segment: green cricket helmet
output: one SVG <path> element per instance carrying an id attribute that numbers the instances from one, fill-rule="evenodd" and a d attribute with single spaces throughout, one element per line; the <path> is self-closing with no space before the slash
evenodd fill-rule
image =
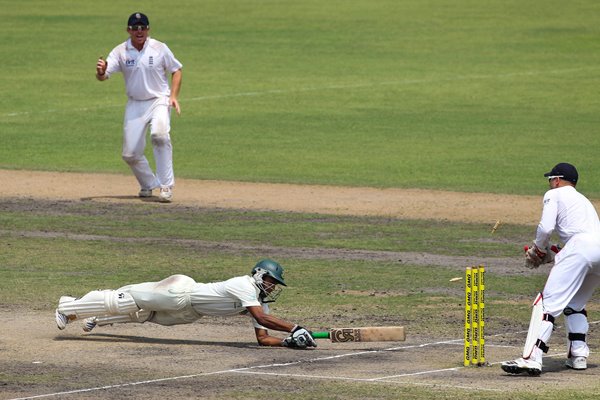
<path id="1" fill-rule="evenodd" d="M 262 302 L 274 302 L 281 292 L 282 289 L 269 282 L 264 282 L 264 277 L 268 276 L 274 279 L 279 284 L 283 286 L 287 286 L 284 280 L 283 275 L 284 270 L 282 266 L 273 260 L 267 259 L 263 259 L 256 264 L 251 271 L 251 275 L 254 279 L 258 288 L 260 289 Z"/>

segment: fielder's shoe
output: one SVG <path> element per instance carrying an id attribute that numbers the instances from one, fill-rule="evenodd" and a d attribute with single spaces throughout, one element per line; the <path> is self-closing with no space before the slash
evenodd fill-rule
<path id="1" fill-rule="evenodd" d="M 565 364 L 567 367 L 576 370 L 583 370 L 587 369 L 587 361 L 586 357 L 580 356 L 573 356 L 569 358 L 568 358 Z"/>
<path id="2" fill-rule="evenodd" d="M 84 320 L 83 329 L 84 332 L 89 332 L 93 330 L 96 326 L 96 317 L 90 317 Z"/>
<path id="3" fill-rule="evenodd" d="M 161 188 L 160 190 L 159 197 L 159 201 L 162 202 L 167 203 L 172 201 L 173 194 L 171 188 Z"/>
<path id="4" fill-rule="evenodd" d="M 138 194 L 138 197 L 143 198 L 147 198 L 152 197 L 152 189 L 146 189 L 142 188 L 142 190 L 141 188 Z"/>
<path id="5" fill-rule="evenodd" d="M 513 374 L 517 374 L 526 373 L 532 376 L 536 376 L 540 375 L 542 370 L 542 366 L 539 362 L 527 359 L 520 358 L 515 360 L 503 362 L 501 365 L 502 370 L 508 373 Z"/>

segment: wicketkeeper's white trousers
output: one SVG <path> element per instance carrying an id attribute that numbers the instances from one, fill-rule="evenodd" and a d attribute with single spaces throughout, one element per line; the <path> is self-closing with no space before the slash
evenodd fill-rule
<path id="1" fill-rule="evenodd" d="M 600 284 L 600 239 L 588 234 L 579 234 L 572 237 L 561 251 L 555 256 L 555 263 L 548 277 L 543 293 L 544 311 L 557 318 L 565 308 L 569 307 L 577 311 L 581 311 L 592 296 L 595 290 Z M 588 334 L 588 319 L 582 314 L 577 313 L 565 317 L 568 331 L 574 333 Z M 569 341 L 570 353 L 574 356 L 589 356 L 589 349 L 586 342 L 578 341 Z M 547 341 L 552 333 L 551 328 L 541 340 Z"/>

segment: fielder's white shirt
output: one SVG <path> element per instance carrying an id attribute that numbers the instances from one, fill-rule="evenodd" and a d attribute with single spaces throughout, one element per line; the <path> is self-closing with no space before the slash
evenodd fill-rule
<path id="1" fill-rule="evenodd" d="M 547 247 L 552 233 L 555 229 L 561 241 L 566 244 L 570 238 L 577 234 L 584 233 L 590 234 L 600 239 L 600 223 L 597 212 L 592 204 L 585 196 L 581 194 L 572 186 L 564 186 L 558 188 L 552 189 L 546 192 L 543 199 L 543 208 L 541 220 L 537 229 L 535 243 L 539 248 L 543 249 Z"/>
<path id="2" fill-rule="evenodd" d="M 202 315 L 223 316 L 228 316 L 240 314 L 246 312 L 246 307 L 255 306 L 261 306 L 265 313 L 269 314 L 269 308 L 267 304 L 263 304 L 259 298 L 260 291 L 256 285 L 253 278 L 247 275 L 232 278 L 226 281 L 210 283 L 196 283 L 192 288 L 190 295 L 190 299 L 192 306 L 196 312 Z M 259 325 L 254 319 L 254 326 L 257 328 L 267 329 Z"/>
<path id="3" fill-rule="evenodd" d="M 107 79 L 114 73 L 119 72 L 123 73 L 126 89 L 126 93 L 129 98 L 135 100 L 147 100 L 170 95 L 168 76 L 182 68 L 182 64 L 176 59 L 167 45 L 157 40 L 148 37 L 142 50 L 138 51 L 132 44 L 130 39 L 114 48 L 108 56 L 106 73 Z"/>

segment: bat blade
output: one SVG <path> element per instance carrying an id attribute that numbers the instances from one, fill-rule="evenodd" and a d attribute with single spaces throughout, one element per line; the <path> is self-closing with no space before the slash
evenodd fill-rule
<path id="1" fill-rule="evenodd" d="M 354 342 L 368 342 L 391 341 L 405 341 L 405 331 L 404 327 L 398 326 L 391 326 L 389 327 L 369 327 L 347 328 L 338 328 L 330 329 L 329 332 L 313 332 L 313 338 L 329 338 L 333 343 Z"/>

